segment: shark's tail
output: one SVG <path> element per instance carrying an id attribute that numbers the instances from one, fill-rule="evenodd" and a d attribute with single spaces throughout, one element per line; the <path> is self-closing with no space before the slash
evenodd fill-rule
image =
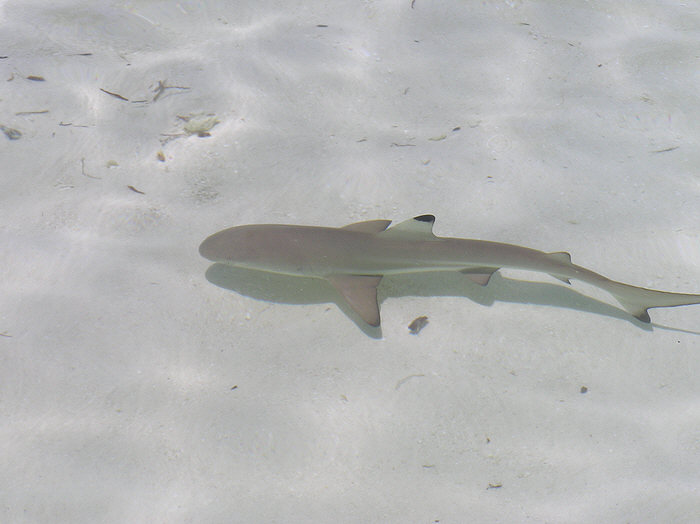
<path id="1" fill-rule="evenodd" d="M 654 290 L 632 286 L 618 282 L 614 282 L 609 291 L 624 308 L 629 313 L 642 322 L 648 323 L 651 321 L 648 313 L 648 309 L 658 307 L 671 307 L 685 305 L 700 304 L 700 294 L 691 294 L 673 293 Z"/>

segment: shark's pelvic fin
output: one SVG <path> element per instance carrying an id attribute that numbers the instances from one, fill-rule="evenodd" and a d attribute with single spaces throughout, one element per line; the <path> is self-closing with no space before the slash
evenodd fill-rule
<path id="1" fill-rule="evenodd" d="M 375 327 L 379 326 L 380 322 L 379 306 L 377 300 L 377 288 L 383 276 L 345 275 L 334 275 L 326 278 L 341 294 L 356 313 L 366 322 L 370 325 Z"/>
<path id="2" fill-rule="evenodd" d="M 360 232 L 369 233 L 378 233 L 384 231 L 391 224 L 392 220 L 369 220 L 371 221 L 366 221 L 349 224 L 340 228 L 342 229 Z"/>
<path id="3" fill-rule="evenodd" d="M 473 281 L 479 285 L 483 286 L 487 285 L 493 273 L 497 271 L 499 268 L 480 267 L 478 268 L 467 268 L 460 271 Z"/>
<path id="4" fill-rule="evenodd" d="M 402 222 L 382 233 L 383 238 L 398 238 L 418 240 L 433 240 L 437 239 L 432 230 L 436 218 L 432 215 L 421 215 Z"/>

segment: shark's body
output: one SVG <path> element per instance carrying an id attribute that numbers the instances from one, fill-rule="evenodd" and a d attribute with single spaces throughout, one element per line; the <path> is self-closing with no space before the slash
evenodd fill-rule
<path id="1" fill-rule="evenodd" d="M 208 237 L 199 248 L 201 255 L 210 260 L 235 266 L 283 274 L 328 279 L 364 321 L 373 326 L 379 326 L 380 320 L 376 289 L 383 275 L 405 273 L 451 270 L 461 271 L 480 285 L 486 285 L 492 273 L 503 267 L 545 272 L 569 284 L 569 279 L 577 279 L 598 287 L 613 295 L 628 312 L 643 322 L 650 322 L 647 308 L 700 304 L 700 294 L 671 293 L 636 287 L 614 281 L 571 262 L 570 254 L 563 252 L 549 253 L 509 244 L 478 240 L 436 237 L 432 232 L 435 216 L 421 215 L 388 229 L 391 220 L 378 220 L 356 223 L 340 228 L 287 225 L 249 225 L 230 228 Z"/>

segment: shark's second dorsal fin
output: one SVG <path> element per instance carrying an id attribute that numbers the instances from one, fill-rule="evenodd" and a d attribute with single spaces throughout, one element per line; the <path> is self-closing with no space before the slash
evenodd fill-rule
<path id="1" fill-rule="evenodd" d="M 346 225 L 341 228 L 347 230 L 368 233 L 378 233 L 384 231 L 391 224 L 392 220 L 373 220 L 354 223 Z"/>
<path id="2" fill-rule="evenodd" d="M 561 263 L 570 264 L 572 263 L 571 256 L 568 252 L 554 252 L 552 253 L 547 253 L 546 256 L 551 259 Z M 551 276 L 565 283 L 570 285 L 571 283 L 568 277 L 562 276 L 552 273 Z"/>
<path id="3" fill-rule="evenodd" d="M 410 238 L 418 240 L 432 240 L 436 238 L 432 231 L 433 225 L 436 218 L 432 215 L 427 214 L 418 216 L 402 222 L 382 233 L 383 238 L 391 238 L 395 237 Z"/>
<path id="4" fill-rule="evenodd" d="M 547 257 L 554 260 L 561 262 L 570 263 L 568 264 L 572 263 L 571 256 L 568 252 L 554 252 L 550 253 L 547 253 Z"/>

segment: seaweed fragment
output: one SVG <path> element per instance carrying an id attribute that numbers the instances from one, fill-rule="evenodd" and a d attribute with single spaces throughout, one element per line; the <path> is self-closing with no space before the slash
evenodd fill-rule
<path id="1" fill-rule="evenodd" d="M 36 111 L 26 111 L 16 112 L 15 115 L 16 116 L 37 115 L 40 114 L 45 114 L 49 113 L 49 110 L 40 110 Z"/>
<path id="2" fill-rule="evenodd" d="M 89 178 L 96 179 L 101 179 L 101 177 L 98 177 L 90 174 L 85 171 L 85 157 L 81 158 L 81 174 Z"/>
<path id="3" fill-rule="evenodd" d="M 106 90 L 102 88 L 98 88 L 101 89 L 99 90 L 111 96 L 124 101 L 129 101 L 129 99 L 117 93 L 111 92 Z"/>
<path id="4" fill-rule="evenodd" d="M 156 86 L 153 90 L 155 94 L 152 100 L 153 102 L 157 101 L 164 92 L 169 89 L 186 90 L 192 89 L 190 87 L 170 85 L 166 85 L 166 81 L 159 80 Z"/>
<path id="5" fill-rule="evenodd" d="M 22 134 L 19 130 L 5 126 L 1 124 L 0 125 L 0 131 L 1 131 L 6 135 L 8 139 L 13 140 L 17 140 L 21 138 Z"/>
<path id="6" fill-rule="evenodd" d="M 219 121 L 214 114 L 201 114 L 185 115 L 186 116 L 177 115 L 177 118 L 185 122 L 183 129 L 189 135 L 195 134 L 200 137 L 206 137 L 211 136 L 209 132 L 212 128 L 218 124 Z"/>

